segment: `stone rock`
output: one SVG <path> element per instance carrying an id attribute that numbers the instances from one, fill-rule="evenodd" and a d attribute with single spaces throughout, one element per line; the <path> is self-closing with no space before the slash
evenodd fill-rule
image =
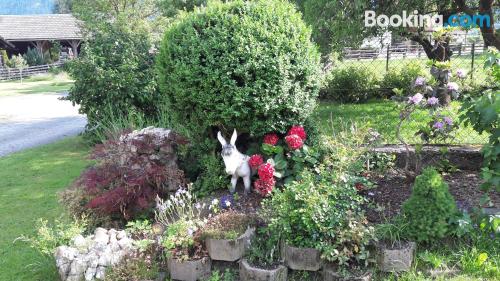
<path id="1" fill-rule="evenodd" d="M 132 247 L 132 240 L 126 237 L 121 239 L 116 243 L 118 243 L 121 249 L 128 250 Z"/>
<path id="2" fill-rule="evenodd" d="M 88 247 L 87 246 L 87 240 L 81 235 L 76 235 L 71 241 L 74 246 L 79 249 Z"/>
<path id="3" fill-rule="evenodd" d="M 90 281 L 94 280 L 94 279 L 97 269 L 96 267 L 88 267 L 86 271 L 85 270 L 85 274 L 84 276 L 86 281 Z"/>
<path id="4" fill-rule="evenodd" d="M 109 243 L 109 237 L 106 230 L 102 228 L 97 228 L 94 234 L 94 236 L 93 240 L 97 243 L 104 245 L 105 245 Z"/>
<path id="5" fill-rule="evenodd" d="M 288 269 L 284 266 L 280 265 L 273 269 L 263 269 L 251 266 L 245 259 L 240 260 L 239 272 L 239 276 L 241 281 L 286 281 L 287 279 Z"/>
<path id="6" fill-rule="evenodd" d="M 119 240 L 125 238 L 127 235 L 125 231 L 123 230 L 119 231 L 117 231 L 116 236 L 117 239 Z"/>
<path id="7" fill-rule="evenodd" d="M 414 255 L 416 248 L 416 243 L 412 242 L 403 243 L 397 247 L 389 247 L 383 244 L 379 244 L 377 248 L 377 263 L 381 271 L 386 272 L 401 272 L 410 270 L 413 260 Z"/>
<path id="8" fill-rule="evenodd" d="M 100 280 L 104 279 L 105 275 L 105 272 L 106 268 L 102 266 L 99 266 L 96 270 L 95 278 L 98 279 L 102 279 Z"/>
<path id="9" fill-rule="evenodd" d="M 318 271 L 321 267 L 320 251 L 312 248 L 300 248 L 294 247 L 287 245 L 283 245 L 283 258 L 286 266 L 293 270 Z"/>
<path id="10" fill-rule="evenodd" d="M 248 248 L 249 242 L 255 233 L 255 229 L 249 228 L 246 232 L 236 239 L 232 240 L 224 239 L 216 239 L 208 238 L 205 243 L 209 254 L 211 259 L 214 260 L 228 261 L 232 262 L 240 259 L 244 254 L 246 249 Z"/>
<path id="11" fill-rule="evenodd" d="M 56 267 L 57 265 L 59 275 L 62 280 L 66 280 L 69 274 L 72 262 L 78 254 L 78 252 L 76 249 L 66 246 L 61 246 L 55 249 L 55 255 Z"/>
<path id="12" fill-rule="evenodd" d="M 198 260 L 188 261 L 180 261 L 174 258 L 170 257 L 167 260 L 167 267 L 170 273 L 171 279 L 187 281 L 191 281 L 202 280 L 205 278 L 210 276 L 211 270 L 211 258 L 207 257 Z"/>
<path id="13" fill-rule="evenodd" d="M 87 262 L 82 258 L 77 258 L 71 263 L 70 270 L 67 281 L 70 277 L 75 278 L 73 277 L 77 277 L 81 279 L 85 272 L 87 268 Z M 75 279 L 78 280 L 80 279 Z"/>

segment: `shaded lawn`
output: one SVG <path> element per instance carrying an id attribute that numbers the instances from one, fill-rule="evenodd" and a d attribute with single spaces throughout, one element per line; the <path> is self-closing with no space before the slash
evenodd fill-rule
<path id="1" fill-rule="evenodd" d="M 23 79 L 23 83 L 19 80 L 0 82 L 0 96 L 10 95 L 25 94 L 49 93 L 60 92 L 65 92 L 69 90 L 72 86 L 73 82 L 68 75 L 63 73 L 56 75 L 50 74 L 35 76 L 29 78 Z"/>
<path id="2" fill-rule="evenodd" d="M 65 188 L 78 176 L 88 163 L 86 159 L 89 150 L 80 137 L 73 137 L 52 144 L 28 150 L 0 158 L 0 280 L 14 281 L 19 280 L 25 281 L 34 280 L 58 280 L 53 260 L 45 259 L 23 242 L 12 242 L 22 234 L 31 235 L 35 234 L 35 224 L 38 218 L 45 218 L 50 221 L 61 216 L 62 208 L 57 201 L 57 192 Z"/>
<path id="3" fill-rule="evenodd" d="M 395 102 L 388 100 L 374 100 L 366 103 L 358 104 L 341 104 L 333 102 L 321 102 L 317 110 L 317 114 L 321 123 L 320 127 L 323 133 L 330 134 L 339 129 L 342 124 L 353 122 L 360 124 L 365 124 L 379 132 L 382 136 L 385 143 L 399 143 L 396 137 L 396 130 L 399 119 L 399 111 L 396 106 Z M 413 114 L 415 122 L 407 123 L 402 128 L 402 137 L 409 143 L 415 143 L 422 141 L 414 135 L 420 126 L 424 126 L 429 120 L 427 119 L 426 110 L 420 110 Z M 452 143 L 455 144 L 481 144 L 487 142 L 487 134 L 480 135 L 470 127 L 461 126 L 455 134 L 455 138 Z M 444 112 L 447 116 L 451 116 L 454 121 L 458 121 L 460 102 L 454 101 L 449 109 Z"/>

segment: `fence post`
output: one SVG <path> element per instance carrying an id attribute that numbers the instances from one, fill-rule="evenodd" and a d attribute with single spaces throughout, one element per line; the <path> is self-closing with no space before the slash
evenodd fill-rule
<path id="1" fill-rule="evenodd" d="M 471 67 L 470 76 L 472 82 L 473 80 L 474 65 L 475 57 L 475 42 L 472 43 L 471 56 L 472 56 L 471 61 Z"/>
<path id="2" fill-rule="evenodd" d="M 388 44 L 387 47 L 386 63 L 386 74 L 389 70 L 389 66 L 390 52 L 390 44 Z"/>
<path id="3" fill-rule="evenodd" d="M 459 49 L 458 56 L 461 56 L 462 52 L 462 43 L 459 44 Z"/>

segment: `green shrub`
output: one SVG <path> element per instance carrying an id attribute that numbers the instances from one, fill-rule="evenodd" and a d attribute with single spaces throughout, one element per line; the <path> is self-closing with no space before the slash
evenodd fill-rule
<path id="1" fill-rule="evenodd" d="M 414 83 L 416 78 L 420 76 L 423 77 L 428 77 L 428 71 L 420 64 L 412 62 L 398 68 L 391 68 L 381 81 L 381 87 L 384 91 L 385 95 L 390 96 L 394 95 L 392 89 L 397 88 L 403 90 L 403 95 L 409 95 L 412 90 L 412 86 Z"/>
<path id="2" fill-rule="evenodd" d="M 27 64 L 25 59 L 20 54 L 18 55 L 13 55 L 9 61 L 7 62 L 10 64 L 6 65 L 10 68 L 19 68 L 23 69 L 29 66 Z"/>
<path id="3" fill-rule="evenodd" d="M 132 30 L 118 21 L 114 23 L 106 23 L 92 31 L 92 36 L 87 38 L 79 57 L 70 63 L 70 73 L 75 83 L 66 99 L 80 105 L 80 112 L 87 115 L 88 123 L 87 128 L 94 128 L 101 122 L 108 119 L 109 109 L 113 110 L 114 116 L 127 116 L 132 112 L 140 112 L 147 115 L 156 113 L 157 100 L 153 66 L 154 58 L 149 52 L 151 45 L 149 35 L 139 28 Z"/>
<path id="4" fill-rule="evenodd" d="M 350 66 L 332 70 L 328 75 L 325 81 L 325 85 L 320 94 L 320 98 L 330 100 L 334 100 L 342 102 L 361 102 L 373 97 L 375 97 L 378 89 L 378 80 L 376 76 L 373 72 L 366 68 L 355 66 Z"/>
<path id="5" fill-rule="evenodd" d="M 212 155 L 204 155 L 200 160 L 200 166 L 202 170 L 198 171 L 199 175 L 195 180 L 193 187 L 193 192 L 197 195 L 202 197 L 206 196 L 219 189 L 227 188 L 229 183 L 228 176 L 224 171 L 225 171 L 222 159 L 220 159 Z"/>
<path id="6" fill-rule="evenodd" d="M 408 200 L 404 202 L 402 208 L 404 219 L 408 225 L 405 231 L 408 237 L 420 242 L 427 242 L 444 237 L 450 230 L 450 222 L 455 216 L 457 212 L 456 205 L 454 199 L 448 190 L 448 186 L 436 169 L 430 167 L 423 170 L 422 174 L 417 177 L 414 184 L 412 194 Z"/>
<path id="7" fill-rule="evenodd" d="M 333 182 L 330 169 L 324 169 L 318 176 L 308 171 L 302 173 L 301 179 L 285 185 L 283 190 L 276 189 L 271 198 L 264 201 L 263 206 L 264 216 L 269 220 L 269 227 L 273 233 L 280 233 L 283 240 L 290 245 L 298 247 L 312 247 L 321 251 L 321 257 L 326 260 L 344 265 L 354 261 L 358 263 L 367 261 L 369 254 L 367 247 L 371 234 L 372 228 L 368 227 L 361 206 L 365 200 L 357 191 L 354 186 L 343 182 Z"/>
<path id="8" fill-rule="evenodd" d="M 44 58 L 36 49 L 28 48 L 28 50 L 23 56 L 23 57 L 28 65 L 31 66 L 36 66 L 45 64 L 45 62 Z"/>
<path id="9" fill-rule="evenodd" d="M 215 127 L 230 129 L 235 128 L 241 133 L 249 133 L 253 136 L 261 136 L 270 131 L 285 132 L 291 125 L 302 124 L 314 110 L 320 82 L 320 70 L 319 53 L 310 39 L 311 32 L 304 23 L 293 5 L 281 0 L 269 0 L 247 1 L 239 0 L 227 3 L 213 2 L 206 8 L 197 9 L 192 13 L 186 14 L 177 21 L 166 31 L 157 62 L 160 90 L 172 112 L 174 123 L 183 125 L 197 137 L 203 139 L 208 138 Z"/>
<path id="10" fill-rule="evenodd" d="M 8 66 L 9 64 L 9 58 L 7 53 L 6 50 L 0 50 L 1 62 L 4 64 L 3 65 Z M 0 64 L 1 67 L 2 65 L 2 64 Z"/>

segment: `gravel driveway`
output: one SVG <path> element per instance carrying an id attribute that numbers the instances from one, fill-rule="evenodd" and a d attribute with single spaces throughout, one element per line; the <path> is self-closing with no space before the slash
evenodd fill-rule
<path id="1" fill-rule="evenodd" d="M 62 138 L 79 134 L 83 130 L 86 123 L 86 118 L 78 113 L 78 108 L 72 106 L 71 102 L 58 100 L 66 94 L 33 94 L 0 96 L 0 157 L 28 148 L 53 142 Z"/>

